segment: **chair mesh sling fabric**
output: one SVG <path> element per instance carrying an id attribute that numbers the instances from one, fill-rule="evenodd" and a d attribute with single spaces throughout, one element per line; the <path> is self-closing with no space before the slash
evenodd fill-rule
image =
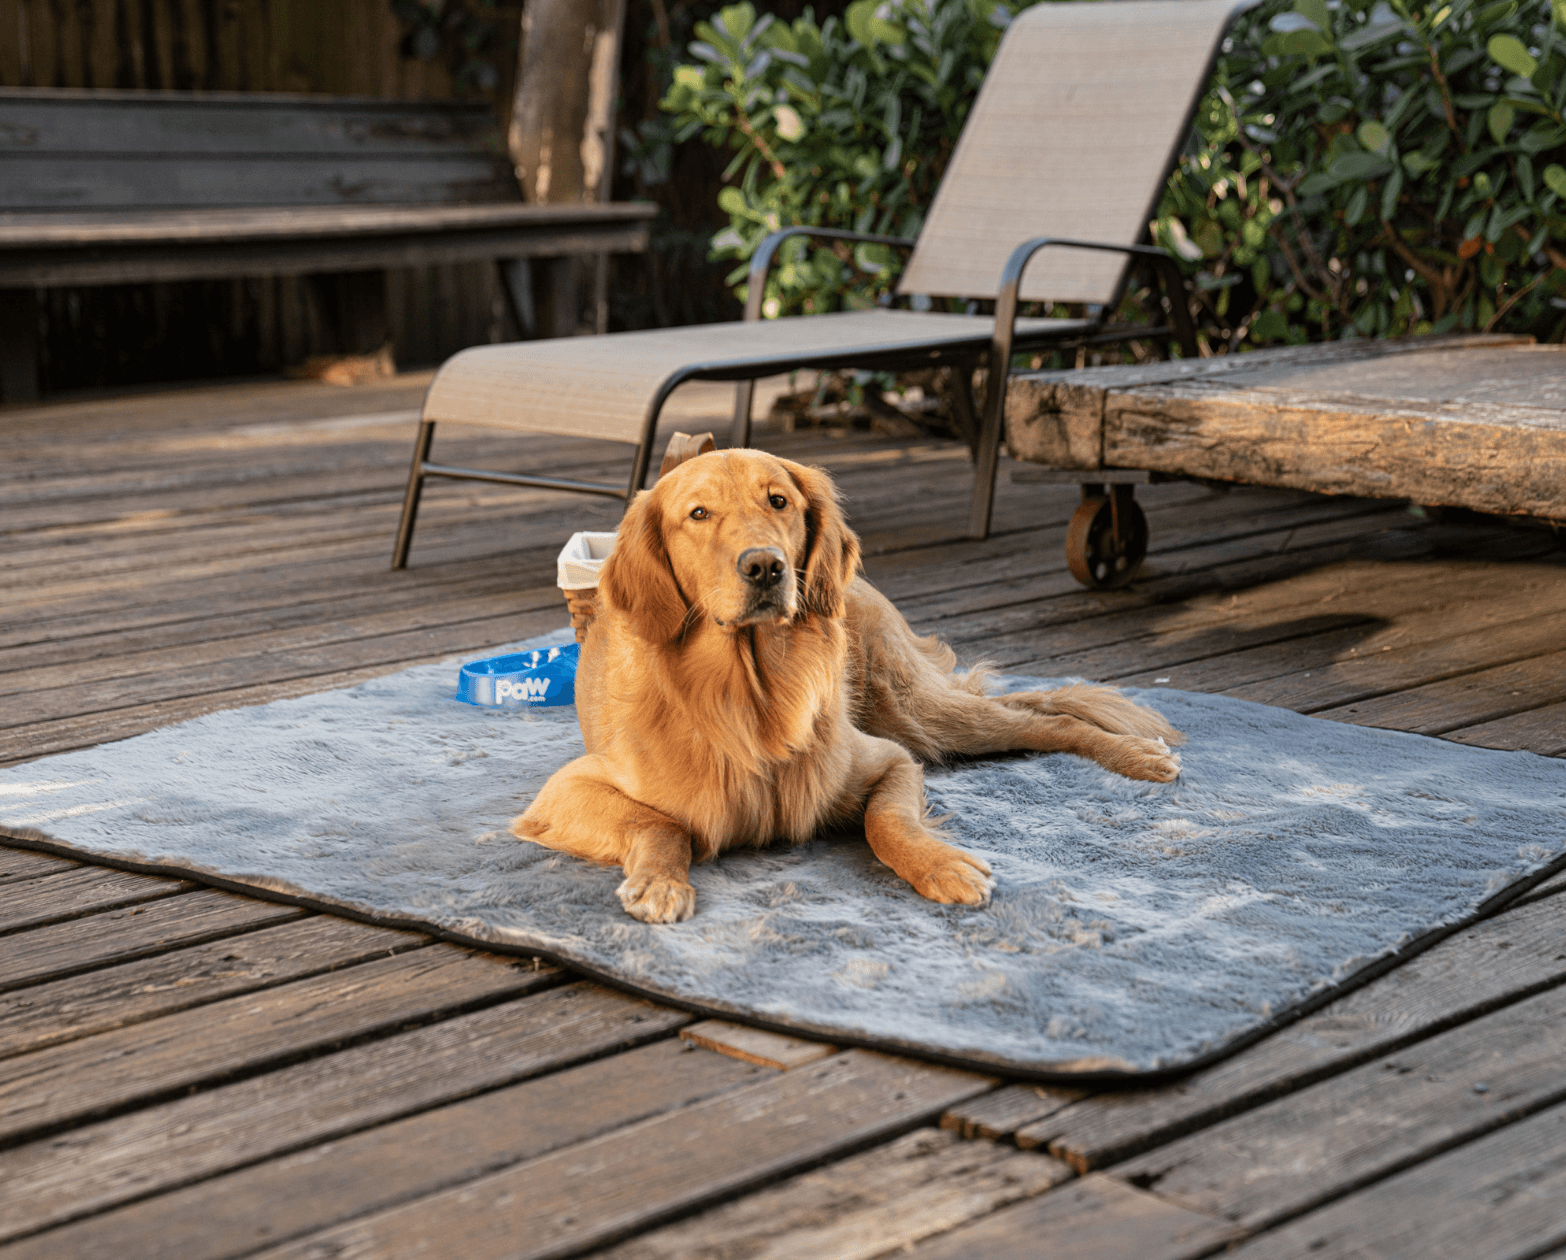
<path id="1" fill-rule="evenodd" d="M 674 388 L 689 379 L 744 381 L 800 368 L 893 368 L 1009 359 L 1010 353 L 1096 335 L 1100 320 L 1015 319 L 1016 301 L 1054 300 L 1113 310 L 1135 251 L 1162 256 L 1141 242 L 1225 32 L 1244 4 L 1232 0 L 1100 0 L 1099 4 L 1039 4 L 1014 19 L 987 74 L 898 287 L 901 295 L 998 299 L 996 317 L 885 309 L 759 320 L 760 279 L 785 230 L 764 243 L 753 260 L 750 307 L 746 322 L 476 347 L 457 354 L 442 367 L 427 394 L 393 565 L 404 565 L 425 477 L 461 477 L 628 497 L 645 482 L 660 408 Z M 626 485 L 611 485 L 451 468 L 429 462 L 430 442 L 440 421 L 633 443 L 638 447 Z M 982 408 L 972 533 L 986 534 L 1004 399 L 1003 373 Z M 740 388 L 734 444 L 749 443 L 749 391 Z M 1138 329 L 1138 336 L 1170 336 L 1173 328 Z"/>

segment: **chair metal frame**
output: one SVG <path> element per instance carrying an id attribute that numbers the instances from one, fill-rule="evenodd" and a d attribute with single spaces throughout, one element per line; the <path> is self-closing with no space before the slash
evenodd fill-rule
<path id="1" fill-rule="evenodd" d="M 957 404 L 970 428 L 975 410 L 968 386 L 972 371 L 984 362 L 1009 364 L 1014 353 L 1046 348 L 1067 348 L 1137 339 L 1159 340 L 1161 357 L 1169 357 L 1164 343 L 1173 335 L 1186 357 L 1195 357 L 1197 349 L 1178 269 L 1166 251 L 1150 245 L 1117 245 L 1042 237 L 1025 242 L 1014 251 L 1003 275 L 989 345 L 976 351 L 968 344 L 912 349 L 857 346 L 838 355 L 778 356 L 750 361 L 743 369 L 695 362 L 671 374 L 649 400 L 629 480 L 623 485 L 461 468 L 429 462 L 436 422 L 421 419 L 395 543 L 392 569 L 405 569 L 425 480 L 432 478 L 481 481 L 518 487 L 550 489 L 629 500 L 647 484 L 660 412 L 675 389 L 692 379 L 737 381 L 730 447 L 750 446 L 755 379 L 804 368 L 887 370 L 953 366 L 957 382 Z M 1051 246 L 1104 250 L 1152 261 L 1172 315 L 1170 325 L 1117 327 L 1089 321 L 1064 333 L 1019 336 L 1016 330 L 1020 285 L 1027 263 L 1038 251 Z M 990 372 L 979 427 L 968 535 L 980 541 L 989 535 L 1008 372 Z M 788 239 L 803 236 L 913 248 L 914 240 L 837 229 L 792 227 L 770 234 L 752 256 L 745 320 L 760 321 L 765 280 L 779 247 Z"/>

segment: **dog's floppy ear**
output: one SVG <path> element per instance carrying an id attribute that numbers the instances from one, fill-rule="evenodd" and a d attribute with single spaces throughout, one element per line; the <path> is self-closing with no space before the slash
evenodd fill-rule
<path id="1" fill-rule="evenodd" d="M 689 608 L 676 581 L 663 541 L 660 511 L 652 490 L 639 492 L 622 520 L 615 545 L 600 572 L 599 593 L 608 607 L 628 615 L 636 635 L 652 644 L 670 643 L 680 634 Z"/>
<path id="2" fill-rule="evenodd" d="M 824 471 L 781 459 L 782 464 L 807 499 L 806 520 L 807 531 L 801 609 L 805 613 L 832 618 L 843 615 L 845 589 L 858 569 L 860 557 L 859 540 L 846 523 L 841 510 L 835 485 Z"/>

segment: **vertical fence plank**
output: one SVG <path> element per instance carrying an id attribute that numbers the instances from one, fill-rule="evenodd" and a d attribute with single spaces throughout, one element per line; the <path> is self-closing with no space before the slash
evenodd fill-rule
<path id="1" fill-rule="evenodd" d="M 98 88 L 117 88 L 121 65 L 115 9 L 119 0 L 88 0 L 77 7 L 84 24 L 83 39 L 84 53 L 88 62 L 87 73 L 92 80 L 87 86 Z"/>
<path id="2" fill-rule="evenodd" d="M 28 43 L 28 13 L 26 3 L 17 2 L 11 14 L 0 9 L 0 85 L 11 86 L 26 85 L 30 77 L 29 70 L 24 68 Z"/>

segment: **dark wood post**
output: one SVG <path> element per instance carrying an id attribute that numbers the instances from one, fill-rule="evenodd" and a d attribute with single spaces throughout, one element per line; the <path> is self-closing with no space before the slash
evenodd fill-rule
<path id="1" fill-rule="evenodd" d="M 614 109 L 624 0 L 528 0 L 523 15 L 518 80 L 508 131 L 508 150 L 526 201 L 538 203 L 596 202 L 608 199 L 613 172 Z M 579 331 L 606 331 L 608 256 L 601 256 L 586 266 L 574 259 L 544 259 L 531 269 L 538 335 L 570 335 Z M 584 302 L 584 288 L 591 277 L 590 301 Z"/>

